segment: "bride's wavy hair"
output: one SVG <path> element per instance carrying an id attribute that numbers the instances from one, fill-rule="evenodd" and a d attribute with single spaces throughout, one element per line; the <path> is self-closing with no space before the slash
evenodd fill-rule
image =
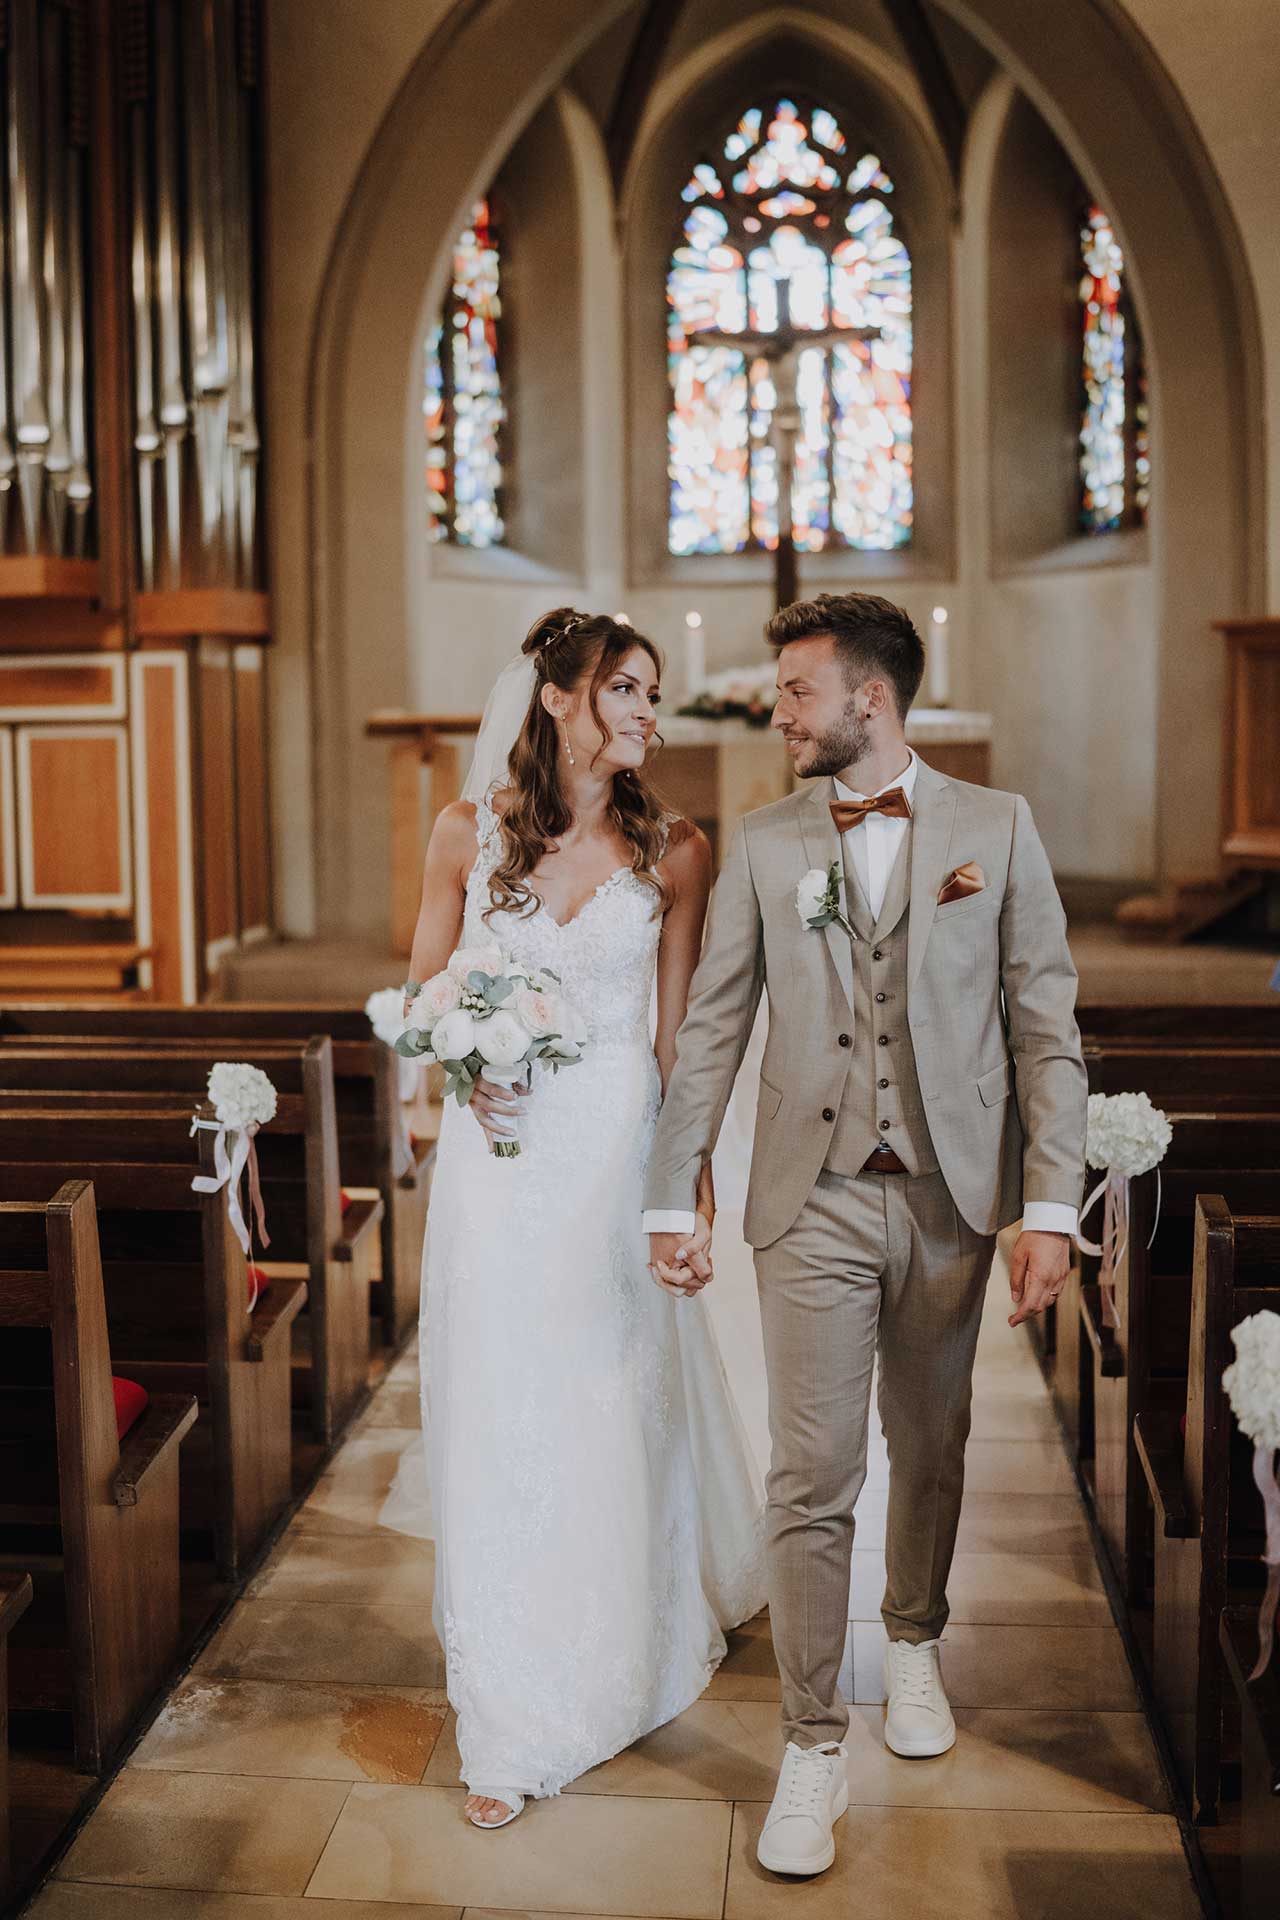
<path id="1" fill-rule="evenodd" d="M 533 623 L 521 651 L 535 658 L 535 682 L 527 713 L 508 757 L 508 801 L 500 817 L 503 854 L 489 879 L 490 902 L 485 918 L 502 909 L 524 914 L 537 910 L 538 897 L 525 882 L 545 854 L 572 825 L 572 816 L 560 780 L 557 723 L 542 701 L 542 691 L 549 683 L 569 694 L 589 679 L 588 702 L 601 736 L 593 764 L 612 736 L 597 706 L 599 691 L 630 651 L 642 647 L 660 675 L 663 663 L 655 643 L 629 625 L 602 614 L 585 614 L 561 606 Z M 664 909 L 669 903 L 669 888 L 655 870 L 664 850 L 662 805 L 639 771 L 626 769 L 613 777 L 608 816 L 631 848 L 633 873 L 654 890 Z"/>

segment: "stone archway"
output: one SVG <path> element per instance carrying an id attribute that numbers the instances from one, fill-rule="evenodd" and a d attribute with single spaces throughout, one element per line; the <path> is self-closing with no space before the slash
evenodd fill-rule
<path id="1" fill-rule="evenodd" d="M 315 760 L 313 841 L 282 853 L 317 861 L 318 921 L 329 932 L 380 925 L 386 916 L 386 806 L 384 772 L 361 734 L 364 712 L 404 698 L 413 548 L 418 535 L 414 384 L 422 316 L 437 294 L 458 212 L 484 184 L 533 112 L 587 46 L 626 11 L 626 0 L 600 0 L 585 19 L 579 0 L 461 0 L 424 45 L 372 144 L 334 243 L 314 332 L 309 381 L 310 676 Z M 1214 812 L 1177 805 L 1180 793 L 1217 794 L 1219 663 L 1207 622 L 1259 599 L 1262 585 L 1261 355 L 1254 292 L 1221 187 L 1171 80 L 1118 6 L 1070 0 L 1046 12 L 1011 0 L 941 0 L 1012 74 L 1107 201 L 1128 249 L 1156 380 L 1154 412 L 1161 453 L 1153 547 L 1160 606 L 1158 843 L 1162 870 L 1212 867 L 1216 856 Z M 470 127 L 471 142 L 441 143 L 439 127 Z M 386 503 L 376 542 L 361 537 L 379 503 Z"/>

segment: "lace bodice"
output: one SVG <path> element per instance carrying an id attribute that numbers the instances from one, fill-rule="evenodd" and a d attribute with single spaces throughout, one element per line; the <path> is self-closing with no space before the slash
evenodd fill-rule
<path id="1" fill-rule="evenodd" d="M 629 868 L 622 866 L 601 883 L 570 921 L 559 923 L 543 905 L 531 913 L 499 912 L 486 921 L 482 914 L 490 904 L 489 879 L 502 854 L 498 817 L 486 799 L 477 804 L 476 826 L 479 851 L 467 883 L 463 938 L 464 945 L 496 944 L 525 965 L 551 968 L 587 1021 L 592 1049 L 648 1040 L 652 983 L 662 924 L 659 897 Z M 665 815 L 663 822 L 664 845 L 675 815 Z"/>

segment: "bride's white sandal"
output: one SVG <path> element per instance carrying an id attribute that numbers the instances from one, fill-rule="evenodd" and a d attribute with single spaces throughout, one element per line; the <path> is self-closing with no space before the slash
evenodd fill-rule
<path id="1" fill-rule="evenodd" d="M 479 1830 L 495 1831 L 514 1821 L 523 1812 L 525 1801 L 523 1794 L 509 1786 L 496 1786 L 488 1784 L 475 1785 L 468 1783 L 469 1796 L 484 1800 L 495 1800 L 511 1809 L 505 1819 L 487 1820 L 468 1814 L 469 1822 Z"/>

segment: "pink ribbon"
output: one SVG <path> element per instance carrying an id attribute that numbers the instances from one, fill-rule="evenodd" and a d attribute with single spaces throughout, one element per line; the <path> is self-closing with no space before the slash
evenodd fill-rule
<path id="1" fill-rule="evenodd" d="M 1257 1445 L 1253 1456 L 1253 1476 L 1262 1498 L 1266 1519 L 1266 1538 L 1262 1561 L 1270 1570 L 1259 1613 L 1259 1658 L 1249 1678 L 1251 1682 L 1259 1679 L 1267 1668 L 1271 1655 L 1280 1600 L 1280 1483 L 1277 1479 L 1273 1449 L 1265 1445 Z"/>
<path id="2" fill-rule="evenodd" d="M 1114 1173 L 1109 1168 L 1087 1198 L 1080 1213 L 1075 1242 L 1083 1252 L 1101 1259 L 1099 1282 L 1103 1326 L 1114 1329 L 1121 1325 L 1116 1308 L 1114 1273 L 1127 1248 L 1129 1232 L 1130 1192 L 1130 1176 Z M 1085 1238 L 1079 1230 L 1079 1225 L 1100 1196 L 1104 1196 L 1104 1213 L 1101 1243 L 1095 1244 Z M 1154 1220 L 1147 1247 L 1153 1244 L 1161 1211 L 1162 1185 L 1160 1170 L 1156 1168 L 1157 1196 Z"/>

